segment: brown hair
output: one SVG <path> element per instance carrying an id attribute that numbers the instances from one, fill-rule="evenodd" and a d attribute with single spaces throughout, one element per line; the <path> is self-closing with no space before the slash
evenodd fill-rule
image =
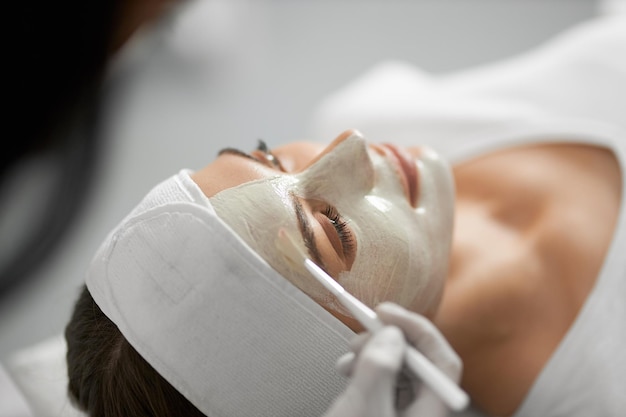
<path id="1" fill-rule="evenodd" d="M 127 341 L 116 326 L 101 310 L 94 301 L 84 285 L 77 301 L 71 318 L 65 330 L 65 336 L 67 343 L 67 361 L 69 381 L 69 395 L 73 403 L 92 417 L 119 417 L 123 416 L 144 417 L 205 417 L 202 413 L 187 400 L 152 368 Z"/>

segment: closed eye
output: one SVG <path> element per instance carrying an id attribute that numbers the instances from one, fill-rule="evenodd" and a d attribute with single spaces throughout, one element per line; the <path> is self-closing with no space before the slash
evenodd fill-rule
<path id="1" fill-rule="evenodd" d="M 334 207 L 323 201 L 311 199 L 300 200 L 294 193 L 290 195 L 304 243 L 313 261 L 333 277 L 332 271 L 337 272 L 351 269 L 353 263 L 356 256 L 356 240 L 348 222 L 344 219 Z M 331 244 L 326 246 L 323 241 L 327 241 Z M 326 239 L 322 240 L 321 234 L 325 235 Z M 315 223 L 311 223 L 311 219 L 315 219 Z"/>
<path id="2" fill-rule="evenodd" d="M 264 140 L 260 139 L 258 141 L 257 151 L 261 152 L 263 158 L 272 168 L 276 168 L 283 172 L 287 172 L 286 171 L 280 161 L 271 151 Z"/>
<path id="3" fill-rule="evenodd" d="M 356 239 L 349 221 L 343 217 L 334 206 L 324 201 L 311 199 L 307 200 L 307 204 L 310 208 L 314 218 L 321 227 L 322 231 L 330 245 L 332 252 L 336 257 L 333 263 L 336 271 L 346 270 L 350 270 L 356 256 Z M 327 250 L 325 253 L 330 254 Z"/>
<path id="4" fill-rule="evenodd" d="M 341 244 L 341 254 L 343 259 L 347 261 L 353 253 L 355 248 L 355 241 L 351 231 L 348 225 L 349 222 L 343 218 L 335 207 L 328 205 L 322 212 L 323 215 L 327 217 L 335 230 Z"/>

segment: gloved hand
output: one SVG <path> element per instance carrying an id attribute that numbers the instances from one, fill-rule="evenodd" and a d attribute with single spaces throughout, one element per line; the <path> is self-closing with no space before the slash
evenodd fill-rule
<path id="1" fill-rule="evenodd" d="M 383 303 L 375 309 L 380 319 L 386 326 L 375 334 L 363 333 L 356 336 L 352 342 L 352 351 L 341 357 L 337 363 L 338 370 L 351 379 L 346 391 L 335 401 L 324 417 L 441 417 L 449 415 L 447 407 L 435 393 L 410 374 L 410 371 L 403 372 L 403 356 L 408 343 L 412 344 L 436 366 L 457 383 L 461 378 L 462 362 L 436 327 L 427 319 L 392 303 Z"/>

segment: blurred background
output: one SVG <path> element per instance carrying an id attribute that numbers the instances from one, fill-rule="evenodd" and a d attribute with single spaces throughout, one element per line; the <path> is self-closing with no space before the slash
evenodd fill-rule
<path id="1" fill-rule="evenodd" d="M 434 74 L 451 72 L 505 58 L 531 49 L 553 36 L 614 6 L 621 7 L 619 1 L 575 0 L 316 0 L 200 0 L 187 2 L 177 13 L 137 33 L 116 57 L 107 82 L 103 108 L 103 120 L 93 179 L 84 203 L 50 255 L 33 261 L 23 279 L 0 294 L 0 361 L 17 350 L 63 332 L 92 256 L 107 233 L 131 210 L 152 186 L 183 168 L 197 169 L 211 161 L 222 146 L 235 146 L 250 150 L 261 137 L 271 146 L 295 139 L 309 139 L 327 142 L 334 138 L 309 137 L 311 115 L 321 100 L 382 60 L 404 60 Z M 21 233 L 34 217 L 45 215 L 45 207 L 37 200 L 38 190 L 49 189 L 45 163 L 33 163 L 27 171 L 36 187 L 17 187 L 10 198 L 33 210 L 0 210 L 0 261 L 6 262 Z"/>

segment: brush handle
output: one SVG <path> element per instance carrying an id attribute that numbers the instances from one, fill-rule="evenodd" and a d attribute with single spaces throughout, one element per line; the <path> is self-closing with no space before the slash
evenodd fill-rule
<path id="1" fill-rule="evenodd" d="M 452 410 L 457 411 L 463 410 L 469 404 L 469 397 L 464 391 L 420 352 L 409 344 L 405 354 L 405 362 L 408 368 L 436 393 Z M 307 257 L 305 267 L 330 291 L 335 295 L 338 299 L 369 332 L 374 333 L 380 330 L 384 325 L 373 310 L 347 291 Z"/>
<path id="2" fill-rule="evenodd" d="M 469 402 L 469 396 L 455 383 L 420 352 L 414 347 L 409 345 L 405 355 L 405 362 L 408 368 L 436 393 L 453 411 L 460 411 L 466 408 Z M 338 299 L 348 301 L 345 305 L 353 314 L 370 332 L 374 333 L 381 329 L 384 325 L 378 318 L 376 313 L 355 297 L 348 292 L 344 290 Z"/>
<path id="3" fill-rule="evenodd" d="M 466 408 L 469 403 L 469 396 L 455 383 L 449 378 L 420 352 L 410 345 L 406 352 L 405 357 L 406 365 L 454 411 L 460 411 Z"/>
<path id="4" fill-rule="evenodd" d="M 427 385 L 454 411 L 460 411 L 466 408 L 469 402 L 469 396 L 455 383 L 420 352 L 414 347 L 409 345 L 405 355 L 405 363 L 407 367 Z M 384 325 L 378 318 L 375 312 L 345 290 L 343 297 L 347 299 L 352 299 L 346 306 L 354 306 L 350 309 L 354 316 L 371 332 L 374 333 L 381 329 Z"/>

